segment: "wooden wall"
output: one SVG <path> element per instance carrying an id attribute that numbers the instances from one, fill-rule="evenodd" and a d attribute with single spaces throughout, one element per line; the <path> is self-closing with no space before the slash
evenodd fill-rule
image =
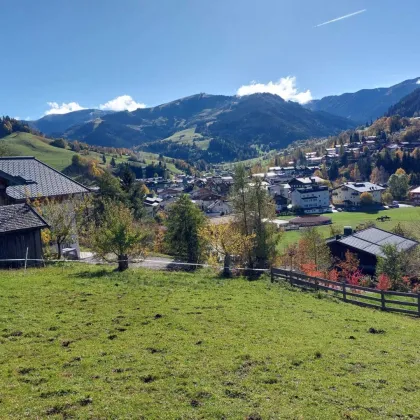
<path id="1" fill-rule="evenodd" d="M 11 232 L 4 234 L 0 234 L 0 260 L 11 259 L 25 259 L 27 248 L 28 250 L 28 260 L 33 259 L 42 259 L 43 254 L 42 251 L 42 242 L 39 228 L 31 230 Z M 15 268 L 24 266 L 24 261 L 20 262 L 8 262 L 0 261 L 0 268 Z M 39 266 L 41 262 L 32 261 L 28 261 L 28 266 Z"/>

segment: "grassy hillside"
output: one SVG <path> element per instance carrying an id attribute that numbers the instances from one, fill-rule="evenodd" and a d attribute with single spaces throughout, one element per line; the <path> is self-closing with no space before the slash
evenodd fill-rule
<path id="1" fill-rule="evenodd" d="M 29 133 L 17 132 L 19 133 L 14 133 L 0 140 L 0 141 L 5 143 L 8 151 L 11 155 L 18 156 L 33 156 L 58 170 L 62 171 L 65 168 L 71 164 L 72 157 L 75 153 L 69 150 L 61 149 L 50 145 L 48 140 L 42 137 L 39 137 Z"/>
<path id="2" fill-rule="evenodd" d="M 76 153 L 70 150 L 58 148 L 50 145 L 51 140 L 28 133 L 16 132 L 0 140 L 1 142 L 5 144 L 10 155 L 17 156 L 33 156 L 56 169 L 62 171 L 72 163 L 72 158 Z M 145 160 L 147 164 L 158 161 L 160 155 L 144 152 L 138 152 L 141 159 Z M 89 152 L 88 157 L 95 159 L 102 165 L 102 155 L 94 152 Z M 171 163 L 167 163 L 168 169 L 173 173 L 178 174 L 182 172 Z M 128 157 L 124 156 L 116 158 L 116 162 L 121 163 L 127 161 Z M 111 155 L 106 155 L 108 164 L 112 157 Z"/>
<path id="3" fill-rule="evenodd" d="M 152 272 L 134 269 L 120 275 L 102 267 L 76 265 L 74 269 L 63 267 L 0 273 L 1 313 L 0 418 L 52 418 L 243 419 L 329 419 L 418 418 L 420 381 L 420 349 L 418 345 L 419 320 L 344 304 L 320 294 L 305 293 L 263 280 L 251 282 L 241 279 L 223 281 L 203 272 L 192 274 Z M 378 334 L 369 333 L 370 327 L 383 332 Z"/>
<path id="4" fill-rule="evenodd" d="M 406 226 L 412 228 L 414 233 L 420 236 L 420 209 L 412 207 L 413 208 L 402 208 L 385 210 L 378 212 L 367 213 L 365 212 L 348 212 L 325 214 L 325 216 L 331 218 L 334 227 L 338 227 L 351 226 L 354 230 L 357 225 L 371 221 L 375 223 L 378 228 L 390 231 L 398 222 Z M 298 241 L 303 230 L 299 231 L 291 231 L 285 232 L 279 247 L 282 249 L 290 244 Z M 330 236 L 330 225 L 318 227 L 318 228 L 322 234 L 326 237 Z M 388 215 L 392 220 L 384 222 L 376 221 L 376 217 Z M 280 216 L 279 219 L 288 220 L 295 216 L 285 217 Z"/>

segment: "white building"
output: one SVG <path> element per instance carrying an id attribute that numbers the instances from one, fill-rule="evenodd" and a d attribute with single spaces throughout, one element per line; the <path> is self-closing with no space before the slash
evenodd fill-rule
<path id="1" fill-rule="evenodd" d="M 232 206 L 228 202 L 221 200 L 217 200 L 207 207 L 206 213 L 215 213 L 223 215 L 231 214 L 232 212 Z"/>
<path id="2" fill-rule="evenodd" d="M 334 205 L 345 206 L 359 206 L 361 201 L 361 195 L 366 192 L 370 193 L 372 195 L 374 203 L 380 204 L 382 200 L 382 193 L 385 188 L 375 184 L 368 182 L 348 182 L 334 189 L 332 195 L 332 201 Z"/>
<path id="3" fill-rule="evenodd" d="M 328 187 L 314 184 L 308 187 L 300 188 L 296 188 L 292 190 L 291 195 L 291 199 L 292 207 L 297 207 L 302 209 L 306 213 L 317 213 L 329 211 L 330 200 Z"/>

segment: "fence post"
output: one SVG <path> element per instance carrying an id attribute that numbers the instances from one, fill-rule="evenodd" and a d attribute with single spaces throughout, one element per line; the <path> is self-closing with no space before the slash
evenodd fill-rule
<path id="1" fill-rule="evenodd" d="M 346 302 L 347 301 L 346 292 L 346 284 L 344 280 L 342 283 L 343 300 L 344 301 Z"/>
<path id="2" fill-rule="evenodd" d="M 271 283 L 275 282 L 274 281 L 274 276 L 273 269 L 271 266 Z"/>
<path id="3" fill-rule="evenodd" d="M 418 314 L 420 318 L 420 292 L 418 292 Z"/>
<path id="4" fill-rule="evenodd" d="M 381 290 L 381 310 L 383 311 L 387 310 L 386 309 L 385 294 L 383 290 Z"/>
<path id="5" fill-rule="evenodd" d="M 28 254 L 28 249 L 29 249 L 27 246 L 26 251 L 25 259 L 24 268 L 25 273 L 26 271 L 27 266 Z"/>

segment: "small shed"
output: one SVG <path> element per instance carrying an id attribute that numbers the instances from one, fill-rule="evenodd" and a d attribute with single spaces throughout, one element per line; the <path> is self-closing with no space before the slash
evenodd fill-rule
<path id="1" fill-rule="evenodd" d="M 320 216 L 313 215 L 309 216 L 305 216 L 295 217 L 288 222 L 292 225 L 296 225 L 302 227 L 307 227 L 316 226 L 327 225 L 332 223 L 331 218 L 329 218 L 324 216 Z"/>
<path id="2" fill-rule="evenodd" d="M 4 206 L 0 206 L 0 268 L 15 268 L 22 267 L 25 262 L 15 260 L 24 260 L 27 254 L 28 261 L 27 266 L 39 266 L 41 261 L 33 261 L 35 260 L 42 260 L 43 256 L 42 250 L 41 229 L 49 227 L 47 223 L 32 207 L 24 203 L 16 204 Z"/>

